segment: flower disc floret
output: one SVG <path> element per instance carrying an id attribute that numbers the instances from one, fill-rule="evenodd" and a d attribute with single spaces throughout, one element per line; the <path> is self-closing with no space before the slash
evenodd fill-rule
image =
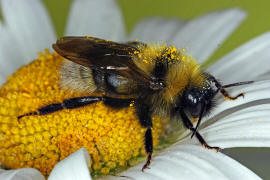
<path id="1" fill-rule="evenodd" d="M 40 53 L 40 56 L 30 64 L 22 67 L 7 79 L 9 80 L 0 88 L 0 101 L 1 105 L 0 110 L 0 162 L 7 168 L 13 169 L 27 167 L 33 167 L 41 171 L 44 175 L 48 175 L 56 163 L 63 159 L 75 151 L 83 147 L 87 149 L 91 158 L 91 165 L 92 173 L 98 173 L 107 174 L 123 167 L 128 167 L 129 160 L 144 153 L 144 137 L 145 129 L 141 127 L 134 111 L 134 107 L 130 107 L 119 110 L 112 109 L 104 105 L 100 102 L 80 108 L 70 110 L 66 109 L 51 114 L 39 116 L 28 116 L 24 117 L 18 121 L 17 116 L 34 111 L 41 107 L 54 103 L 61 103 L 64 99 L 89 95 L 85 92 L 77 92 L 66 89 L 60 89 L 59 84 L 60 75 L 59 71 L 64 59 L 56 54 L 52 54 L 47 51 L 44 53 Z M 159 118 L 153 118 L 153 133 L 154 145 L 159 144 L 158 137 L 163 131 L 163 124 Z"/>

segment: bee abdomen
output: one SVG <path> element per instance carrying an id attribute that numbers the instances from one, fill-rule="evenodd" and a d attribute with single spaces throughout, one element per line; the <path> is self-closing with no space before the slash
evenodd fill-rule
<path id="1" fill-rule="evenodd" d="M 93 73 L 91 69 L 87 67 L 74 63 L 70 61 L 67 61 L 63 63 L 60 73 L 61 74 L 60 87 L 64 87 L 68 88 L 72 90 L 83 91 L 94 92 L 97 88 L 93 78 Z"/>

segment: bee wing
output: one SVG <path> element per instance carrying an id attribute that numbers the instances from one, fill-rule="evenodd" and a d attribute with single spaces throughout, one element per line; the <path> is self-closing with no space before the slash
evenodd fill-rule
<path id="1" fill-rule="evenodd" d="M 137 48 L 133 46 L 127 44 L 123 44 L 101 39 L 92 37 L 71 37 L 63 37 L 58 40 L 53 46 L 54 50 L 60 55 L 67 59 L 84 66 L 93 69 L 105 72 L 119 75 L 124 77 L 129 78 L 141 83 L 147 84 L 149 85 L 151 78 L 143 71 L 137 67 L 134 63 L 132 58 L 139 52 Z"/>

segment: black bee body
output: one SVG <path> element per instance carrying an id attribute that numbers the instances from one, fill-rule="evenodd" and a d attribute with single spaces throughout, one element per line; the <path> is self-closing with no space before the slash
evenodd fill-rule
<path id="1" fill-rule="evenodd" d="M 223 86 L 212 76 L 201 70 L 196 61 L 173 46 L 161 45 L 152 45 L 136 42 L 130 42 L 126 44 L 122 44 L 87 36 L 88 37 L 64 37 L 57 41 L 53 46 L 56 52 L 68 60 L 63 65 L 61 71 L 61 87 L 65 87 L 75 90 L 89 92 L 89 96 L 66 99 L 61 103 L 48 105 L 37 110 L 18 117 L 18 119 L 30 115 L 43 115 L 55 112 L 65 108 L 70 109 L 81 107 L 90 104 L 101 101 L 106 105 L 115 108 L 122 108 L 131 106 L 135 107 L 138 119 L 142 127 L 146 128 L 145 137 L 145 150 L 147 154 L 147 161 L 143 167 L 142 171 L 149 166 L 151 160 L 153 149 L 152 126 L 152 116 L 156 115 L 162 118 L 170 118 L 177 117 L 181 118 L 185 127 L 192 131 L 202 145 L 207 148 L 219 150 L 219 147 L 212 147 L 207 144 L 197 130 L 200 124 L 201 118 L 210 112 L 214 104 L 213 99 L 217 92 L 221 92 L 225 98 L 232 100 L 244 95 L 242 93 L 235 97 L 230 97 L 224 88 L 251 83 L 251 81 L 247 82 L 242 82 Z M 190 118 L 198 120 L 195 129 Z M 91 93 L 97 93 L 102 94 L 99 96 L 91 96 Z"/>

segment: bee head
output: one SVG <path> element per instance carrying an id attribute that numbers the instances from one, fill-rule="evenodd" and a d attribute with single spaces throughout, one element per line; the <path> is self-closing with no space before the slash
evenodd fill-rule
<path id="1" fill-rule="evenodd" d="M 192 118 L 197 119 L 195 118 L 200 118 L 204 115 L 208 113 L 213 105 L 213 97 L 216 95 L 215 90 L 214 90 L 209 86 L 205 87 L 195 87 L 186 89 L 183 93 L 181 104 L 182 107 Z"/>

